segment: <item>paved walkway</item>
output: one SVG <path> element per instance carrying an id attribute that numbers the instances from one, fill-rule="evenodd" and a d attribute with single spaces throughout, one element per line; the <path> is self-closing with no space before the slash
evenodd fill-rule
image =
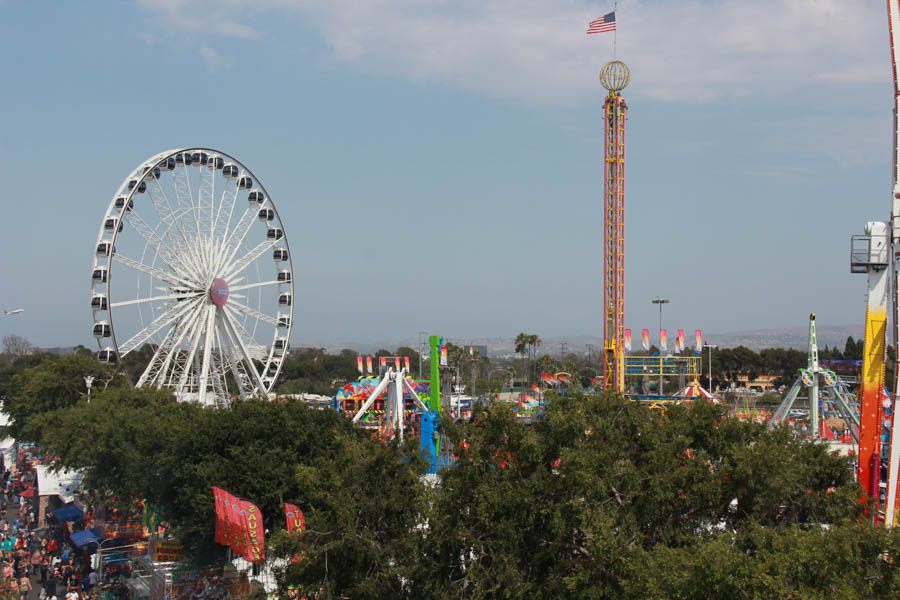
<path id="1" fill-rule="evenodd" d="M 36 575 L 31 575 L 30 578 L 32 585 L 32 589 L 28 595 L 28 600 L 38 600 L 40 596 L 40 592 L 41 588 L 40 583 L 40 574 Z M 18 516 L 18 504 L 9 503 L 6 520 L 10 524 L 14 523 Z"/>

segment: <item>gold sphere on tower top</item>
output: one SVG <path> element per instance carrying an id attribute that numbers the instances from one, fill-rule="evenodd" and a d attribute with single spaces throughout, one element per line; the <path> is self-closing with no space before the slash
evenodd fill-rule
<path id="1" fill-rule="evenodd" d="M 617 60 L 606 63 L 602 68 L 599 76 L 602 86 L 612 93 L 618 92 L 624 89 L 630 81 L 630 71 L 624 63 Z"/>

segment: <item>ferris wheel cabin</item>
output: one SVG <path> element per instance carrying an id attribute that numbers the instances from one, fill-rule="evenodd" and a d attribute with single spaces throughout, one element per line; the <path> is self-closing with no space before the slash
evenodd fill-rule
<path id="1" fill-rule="evenodd" d="M 273 258 L 276 262 L 285 261 L 289 258 L 287 249 L 281 248 L 276 248 L 273 252 Z"/>
<path id="2" fill-rule="evenodd" d="M 284 234 L 282 229 L 278 228 L 270 228 L 267 233 L 267 238 L 271 240 L 279 240 L 283 238 Z"/>
<path id="3" fill-rule="evenodd" d="M 93 311 L 106 311 L 108 308 L 107 297 L 104 295 L 97 294 L 92 296 L 91 303 L 91 307 Z"/>
<path id="4" fill-rule="evenodd" d="M 114 206 L 118 210 L 122 210 L 126 205 L 127 200 L 127 211 L 132 211 L 134 206 L 134 201 L 129 199 L 125 196 L 120 196 L 116 198 Z"/>
<path id="5" fill-rule="evenodd" d="M 111 337 L 111 328 L 107 321 L 100 321 L 95 324 L 93 328 L 93 336 L 100 338 L 106 338 Z"/>
<path id="6" fill-rule="evenodd" d="M 99 351 L 97 356 L 99 361 L 105 363 L 114 364 L 118 362 L 118 357 L 116 351 L 112 350 L 104 349 Z"/>
<path id="7" fill-rule="evenodd" d="M 264 208 L 259 210 L 258 216 L 259 220 L 264 222 L 271 221 L 275 218 L 275 212 L 271 209 Z"/>
<path id="8" fill-rule="evenodd" d="M 108 269 L 105 267 L 98 267 L 93 270 L 92 275 L 92 279 L 93 283 L 106 283 L 108 279 Z"/>
<path id="9" fill-rule="evenodd" d="M 248 201 L 252 203 L 263 204 L 265 201 L 265 195 L 261 191 L 257 190 L 251 190 L 248 194 Z"/>

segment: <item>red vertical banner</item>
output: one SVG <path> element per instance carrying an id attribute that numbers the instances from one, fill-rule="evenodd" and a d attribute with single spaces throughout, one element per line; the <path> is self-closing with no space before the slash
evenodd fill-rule
<path id="1" fill-rule="evenodd" d="M 265 544 L 263 523 L 262 516 L 257 506 L 251 502 L 247 501 L 241 501 L 241 505 L 244 522 L 244 527 L 246 534 L 246 540 L 244 558 L 249 562 L 256 564 L 261 563 L 265 561 Z"/>
<path id="2" fill-rule="evenodd" d="M 357 365 L 358 371 L 361 375 L 362 374 L 364 373 L 363 364 L 363 359 L 362 355 L 358 355 L 357 358 Z"/>
<path id="3" fill-rule="evenodd" d="M 228 493 L 226 499 L 230 538 L 229 545 L 235 554 L 242 555 L 244 550 L 245 540 L 244 524 L 241 514 L 240 500 L 232 494 Z"/>
<path id="4" fill-rule="evenodd" d="M 642 346 L 645 352 L 650 350 L 650 338 L 649 329 L 645 328 L 642 331 Z"/>
<path id="5" fill-rule="evenodd" d="M 366 356 L 366 360 L 367 370 L 368 374 L 373 374 L 373 365 L 372 356 Z"/>
<path id="6" fill-rule="evenodd" d="M 287 503 L 284 503 L 285 514 L 287 526 L 287 530 L 289 534 L 295 531 L 305 531 L 305 519 L 301 510 L 295 505 Z"/>
<path id="7" fill-rule="evenodd" d="M 632 349 L 632 334 L 631 329 L 624 329 L 624 348 L 625 352 L 630 352 Z"/>
<path id="8" fill-rule="evenodd" d="M 660 351 L 667 351 L 667 333 L 665 329 L 660 329 Z"/>
<path id="9" fill-rule="evenodd" d="M 409 372 L 410 368 L 410 359 L 407 355 L 405 358 L 404 356 L 405 367 Z"/>
<path id="10" fill-rule="evenodd" d="M 218 544 L 222 544 L 225 538 L 223 534 L 224 520 L 224 505 L 221 498 L 221 488 L 214 486 L 212 487 L 214 499 L 215 521 L 215 528 L 214 541 Z"/>
<path id="11" fill-rule="evenodd" d="M 702 350 L 702 332 L 698 328 L 695 332 L 695 346 L 696 352 L 700 353 Z"/>
<path id="12" fill-rule="evenodd" d="M 676 347 L 677 345 L 676 351 L 680 352 L 684 351 L 685 346 L 684 342 L 685 338 L 684 329 L 677 329 L 677 340 Z"/>

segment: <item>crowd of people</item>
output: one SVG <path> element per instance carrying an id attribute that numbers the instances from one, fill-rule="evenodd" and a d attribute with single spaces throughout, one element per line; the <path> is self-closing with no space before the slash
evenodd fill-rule
<path id="1" fill-rule="evenodd" d="M 22 600 L 38 598 L 42 600 L 85 600 L 99 598 L 97 594 L 97 574 L 88 560 L 75 553 L 59 530 L 48 528 L 37 529 L 33 507 L 24 494 L 29 487 L 29 476 L 33 478 L 33 473 L 26 472 L 14 477 L 6 469 L 0 483 L 0 586 L 0 600 Z"/>

